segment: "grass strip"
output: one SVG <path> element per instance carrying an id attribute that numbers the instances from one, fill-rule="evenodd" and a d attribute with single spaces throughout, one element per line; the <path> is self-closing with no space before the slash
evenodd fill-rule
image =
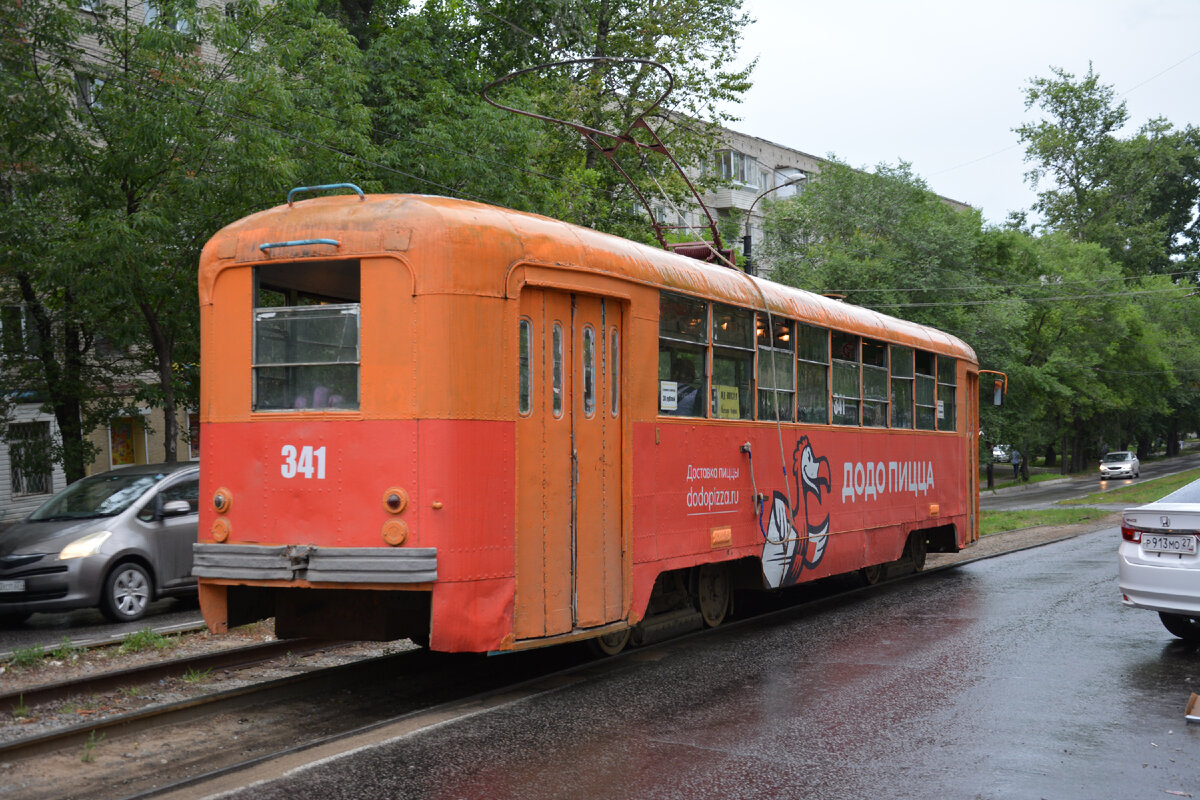
<path id="1" fill-rule="evenodd" d="M 1059 505 L 1084 505 L 1104 503 L 1120 503 L 1130 507 L 1155 501 L 1172 492 L 1200 478 L 1200 469 L 1194 469 L 1161 478 L 1090 494 L 1082 498 L 1060 501 Z"/>
<path id="2" fill-rule="evenodd" d="M 1094 521 L 1102 519 L 1113 512 L 1107 510 L 1090 508 L 1064 508 L 1058 509 L 1007 511 L 984 510 L 980 514 L 980 535 L 985 536 L 991 534 L 1043 525 L 1067 525 Z"/>

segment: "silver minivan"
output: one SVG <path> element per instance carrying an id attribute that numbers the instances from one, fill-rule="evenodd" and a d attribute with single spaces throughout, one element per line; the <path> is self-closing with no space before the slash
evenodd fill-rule
<path id="1" fill-rule="evenodd" d="M 86 477 L 62 490 L 21 522 L 0 532 L 0 621 L 21 622 L 33 613 L 97 607 L 111 620 L 124 623 L 141 618 L 152 601 L 161 597 L 195 595 L 197 588 L 192 572 L 192 547 L 197 539 L 199 491 L 199 464 L 193 463 L 130 466 Z"/>

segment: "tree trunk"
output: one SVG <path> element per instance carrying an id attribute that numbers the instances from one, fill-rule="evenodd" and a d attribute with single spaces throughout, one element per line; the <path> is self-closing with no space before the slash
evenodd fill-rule
<path id="1" fill-rule="evenodd" d="M 17 273 L 18 286 L 26 309 L 38 331 L 38 348 L 35 354 L 41 369 L 41 375 L 58 428 L 62 446 L 62 465 L 67 482 L 72 483 L 86 475 L 86 450 L 82 420 L 82 401 L 79 395 L 82 384 L 83 362 L 83 337 L 77 325 L 67 321 L 62 328 L 63 351 L 60 359 L 54 348 L 54 327 L 48 313 L 38 297 L 29 274 Z M 69 291 L 63 299 L 68 311 L 73 304 Z"/>

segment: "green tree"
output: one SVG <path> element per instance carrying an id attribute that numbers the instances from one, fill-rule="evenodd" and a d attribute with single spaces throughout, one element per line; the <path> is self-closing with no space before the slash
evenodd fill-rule
<path id="1" fill-rule="evenodd" d="M 629 1 L 517 3 L 505 0 L 468 4 L 436 0 L 415 8 L 392 9 L 384 24 L 377 21 L 382 9 L 376 4 L 367 44 L 372 76 L 370 99 L 390 189 L 456 194 L 525 209 L 638 239 L 649 239 L 649 226 L 632 190 L 574 130 L 500 111 L 481 100 L 481 88 L 512 71 L 551 61 L 612 57 L 657 59 L 676 76 L 669 109 L 652 121 L 678 158 L 696 169 L 712 155 L 713 143 L 708 129 L 698 123 L 678 124 L 681 119 L 716 118 L 718 105 L 746 90 L 748 69 L 732 69 L 739 29 L 747 23 L 738 0 L 671 1 L 651 9 Z M 663 89 L 663 72 L 643 63 L 592 63 L 531 72 L 494 90 L 491 96 L 507 105 L 621 134 Z M 625 145 L 616 156 L 644 193 L 682 199 L 684 187 L 663 158 Z"/>
<path id="2" fill-rule="evenodd" d="M 168 461 L 176 460 L 177 408 L 196 402 L 197 310 L 195 267 L 201 247 L 215 229 L 267 203 L 279 202 L 289 186 L 357 177 L 358 159 L 370 156 L 366 111 L 359 102 L 361 54 L 341 28 L 316 12 L 308 0 L 291 0 L 267 6 L 244 0 L 232 7 L 198 10 L 190 3 L 165 0 L 152 5 L 95 6 L 95 12 L 75 16 L 68 34 L 48 39 L 32 17 L 17 29 L 34 45 L 31 63 L 53 65 L 39 99 L 55 112 L 48 135 L 59 143 L 38 163 L 63 189 L 56 194 L 28 200 L 34 225 L 58 224 L 36 267 L 36 280 L 49 288 L 44 296 L 85 298 L 97 328 L 80 334 L 86 342 L 100 335 L 134 359 L 128 378 L 141 398 L 163 409 L 162 433 Z M 95 353 L 84 353 L 83 363 L 96 363 Z"/>
<path id="3" fill-rule="evenodd" d="M 72 114 L 79 88 L 74 68 L 81 54 L 76 44 L 82 31 L 81 18 L 74 10 L 59 3 L 28 0 L 7 6 L 0 19 L 0 91 L 6 99 L 5 113 L 0 116 L 0 194 L 6 209 L 0 220 L 0 302 L 9 304 L 0 367 L 9 397 L 41 402 L 54 414 L 61 437 L 52 456 L 62 462 L 68 481 L 82 477 L 93 454 L 85 434 L 117 410 L 111 391 L 121 366 L 97 352 L 99 333 L 109 315 L 101 299 L 106 287 L 102 276 L 90 274 L 85 266 L 60 251 L 59 243 L 74 236 L 74 221 L 65 210 L 79 195 L 67 165 L 87 143 Z"/>
<path id="4" fill-rule="evenodd" d="M 1026 90 L 1026 109 L 1037 107 L 1044 116 L 1016 129 L 1032 168 L 1026 177 L 1034 187 L 1042 186 L 1035 209 L 1042 214 L 1046 226 L 1082 241 L 1094 242 L 1104 246 L 1129 275 L 1176 272 L 1180 258 L 1195 259 L 1200 252 L 1200 229 L 1196 220 L 1200 195 L 1200 130 L 1190 126 L 1178 131 L 1164 119 L 1149 120 L 1131 136 L 1122 138 L 1121 131 L 1130 119 L 1124 101 L 1118 101 L 1112 87 L 1101 82 L 1090 66 L 1082 79 L 1055 67 L 1051 78 L 1032 78 Z"/>
<path id="5" fill-rule="evenodd" d="M 843 295 L 851 302 L 958 333 L 968 340 L 1012 329 L 1010 320 L 995 316 L 1005 311 L 1003 293 L 981 281 L 976 265 L 986 244 L 979 212 L 955 208 L 929 190 L 908 164 L 881 165 L 872 173 L 854 169 L 833 160 L 797 196 L 767 203 L 763 255 L 777 280 L 817 292 Z"/>

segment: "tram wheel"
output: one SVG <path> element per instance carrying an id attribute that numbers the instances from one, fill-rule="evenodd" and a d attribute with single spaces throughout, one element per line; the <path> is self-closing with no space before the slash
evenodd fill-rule
<path id="1" fill-rule="evenodd" d="M 587 645 L 593 654 L 599 657 L 605 657 L 614 656 L 622 652 L 629 643 L 633 628 L 627 628 L 587 640 Z"/>
<path id="2" fill-rule="evenodd" d="M 865 584 L 869 586 L 876 585 L 882 578 L 885 565 L 877 564 L 875 565 L 867 566 L 860 569 L 860 576 Z"/>
<path id="3" fill-rule="evenodd" d="M 697 591 L 700 612 L 707 627 L 715 627 L 721 624 L 729 611 L 732 589 L 729 568 L 724 564 L 704 564 L 699 569 Z"/>
<path id="4" fill-rule="evenodd" d="M 912 562 L 915 572 L 921 572 L 925 567 L 927 552 L 927 544 L 924 534 L 918 532 L 910 535 L 907 546 L 908 555 Z"/>

